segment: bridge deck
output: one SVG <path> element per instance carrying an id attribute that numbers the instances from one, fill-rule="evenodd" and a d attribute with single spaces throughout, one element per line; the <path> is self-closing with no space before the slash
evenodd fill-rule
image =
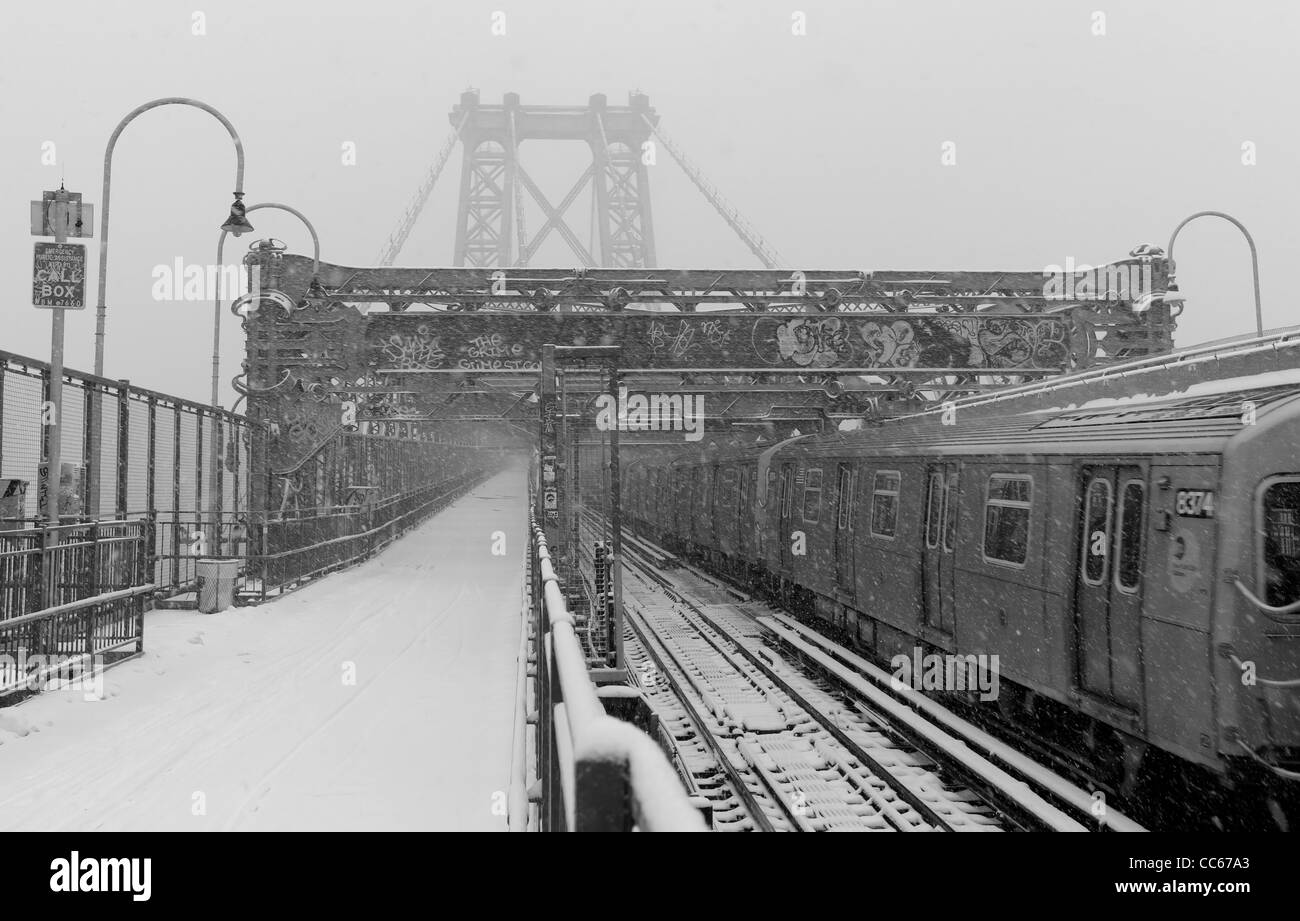
<path id="1" fill-rule="evenodd" d="M 276 603 L 209 616 L 183 611 L 158 611 L 147 616 L 147 654 L 104 674 L 105 699 L 86 701 L 81 691 L 51 691 L 0 713 L 0 830 L 315 829 L 505 829 L 505 816 L 493 814 L 493 792 L 507 790 L 514 710 L 522 569 L 527 517 L 522 472 L 496 476 L 371 560 L 349 572 L 333 575 Z M 491 554 L 495 531 L 505 532 L 505 556 Z M 355 685 L 343 683 L 349 663 L 355 663 Z"/>

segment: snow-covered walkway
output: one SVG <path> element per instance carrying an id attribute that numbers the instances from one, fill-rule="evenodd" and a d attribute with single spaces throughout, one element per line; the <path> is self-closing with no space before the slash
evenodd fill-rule
<path id="1" fill-rule="evenodd" d="M 191 611 L 157 611 L 146 616 L 146 655 L 105 672 L 105 700 L 87 702 L 81 692 L 53 691 L 0 711 L 0 830 L 289 830 L 505 830 L 500 807 L 508 787 L 520 621 L 519 606 L 527 521 L 524 475 L 518 471 L 497 475 L 365 564 L 329 577 L 271 604 L 208 616 Z M 493 555 L 494 532 L 504 532 L 505 555 Z"/>

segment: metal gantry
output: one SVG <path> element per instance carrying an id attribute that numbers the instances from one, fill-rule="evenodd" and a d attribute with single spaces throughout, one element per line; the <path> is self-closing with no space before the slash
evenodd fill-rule
<path id="1" fill-rule="evenodd" d="M 1067 278 L 1071 298 L 1045 291 L 1042 272 L 681 270 L 637 269 L 360 268 L 316 262 L 303 256 L 257 249 L 247 259 L 260 267 L 262 305 L 245 318 L 249 334 L 245 384 L 254 425 L 271 433 L 267 452 L 254 451 L 255 478 L 297 469 L 341 430 L 344 418 L 377 435 L 426 438 L 433 430 L 453 437 L 495 421 L 503 444 L 536 433 L 538 376 L 544 346 L 621 346 L 620 373 L 629 392 L 710 393 L 709 429 L 758 424 L 780 433 L 825 429 L 835 421 L 918 408 L 928 400 L 987 391 L 1170 351 L 1176 315 L 1162 300 L 1168 264 L 1160 251 L 1147 251 L 1105 268 L 1149 280 L 1135 291 L 1102 293 Z M 566 374 L 566 386 L 580 407 L 606 388 L 598 375 Z"/>

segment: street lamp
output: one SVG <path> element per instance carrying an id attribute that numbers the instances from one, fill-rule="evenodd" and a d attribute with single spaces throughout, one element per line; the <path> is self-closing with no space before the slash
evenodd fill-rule
<path id="1" fill-rule="evenodd" d="M 217 289 L 214 307 L 214 321 L 211 392 L 211 404 L 215 407 L 219 405 L 219 358 L 222 293 L 221 288 L 221 268 L 224 264 L 223 251 L 228 233 L 234 233 L 237 237 L 243 231 L 236 231 L 223 225 L 217 248 Z M 244 210 L 243 204 L 237 201 L 243 226 L 251 227 L 243 217 L 244 213 L 265 209 L 275 209 L 287 212 L 299 218 L 307 228 L 312 238 L 314 254 L 312 289 L 319 289 L 320 242 L 316 230 L 309 220 L 299 211 L 287 205 L 272 202 L 256 204 Z M 235 218 L 233 207 L 231 219 Z"/>
<path id="2" fill-rule="evenodd" d="M 221 122 L 234 142 L 237 159 L 234 198 L 228 218 L 222 227 L 238 235 L 253 229 L 246 219 L 242 202 L 245 159 L 242 143 L 232 124 L 223 114 L 208 104 L 187 97 L 164 97 L 144 104 L 131 111 L 119 122 L 109 139 L 105 152 L 101 206 L 101 220 L 96 320 L 94 372 L 97 377 L 103 377 L 106 316 L 106 286 L 109 238 L 110 201 L 112 158 L 117 140 L 127 125 L 144 112 L 166 105 L 186 105 L 206 111 Z M 97 518 L 99 513 L 101 440 L 102 395 L 96 387 L 90 403 L 90 418 L 88 422 L 89 450 L 92 461 L 87 472 L 86 494 L 87 512 Z"/>
<path id="3" fill-rule="evenodd" d="M 236 192 L 234 201 L 231 206 L 231 212 L 221 229 L 225 233 L 231 233 L 237 237 L 252 230 L 252 226 L 246 219 L 246 210 L 242 202 L 242 192 Z"/>
<path id="4" fill-rule="evenodd" d="M 240 222 L 233 227 L 223 225 L 217 246 L 216 263 L 217 287 L 214 309 L 211 396 L 211 406 L 219 407 L 220 330 L 222 297 L 221 287 L 224 262 L 224 244 L 229 233 L 239 236 L 243 231 L 234 228 L 241 227 L 251 228 L 244 214 L 263 209 L 274 209 L 284 211 L 297 217 L 308 228 L 313 244 L 313 275 L 310 290 L 319 290 L 320 241 L 317 232 L 312 224 L 299 210 L 283 204 L 271 202 L 255 204 L 245 209 L 241 202 L 235 201 L 239 208 L 238 217 Z M 210 463 L 211 483 L 219 483 L 219 457 L 216 437 L 211 439 Z M 215 488 L 209 492 L 211 502 L 209 510 L 218 529 L 215 536 L 220 539 L 220 519 L 217 502 L 221 491 Z M 229 224 L 235 221 L 236 213 L 233 207 Z"/>
<path id="5" fill-rule="evenodd" d="M 1241 222 L 1232 216 L 1220 211 L 1201 211 L 1191 215 L 1178 224 L 1171 235 L 1166 252 L 1169 264 L 1169 289 L 1176 292 L 1174 249 L 1176 238 L 1185 225 L 1198 218 L 1208 216 L 1219 217 L 1231 223 L 1241 231 L 1247 241 L 1251 255 L 1257 335 L 1263 335 L 1263 326 L 1257 250 L 1252 236 Z"/>
<path id="6" fill-rule="evenodd" d="M 126 115 L 119 123 L 110 138 L 105 152 L 103 185 L 101 201 L 101 224 L 94 374 L 103 377 L 106 312 L 106 279 L 109 238 L 110 195 L 112 159 L 118 138 L 127 125 L 145 111 L 167 105 L 185 105 L 201 109 L 216 117 L 227 130 L 235 145 L 237 159 L 234 198 L 230 213 L 222 229 L 239 235 L 253 229 L 244 215 L 243 196 L 244 154 L 242 143 L 232 124 L 223 114 L 206 103 L 186 97 L 166 97 L 143 104 Z"/>

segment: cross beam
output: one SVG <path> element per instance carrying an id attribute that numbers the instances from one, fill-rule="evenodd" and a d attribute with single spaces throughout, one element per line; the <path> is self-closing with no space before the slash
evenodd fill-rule
<path id="1" fill-rule="evenodd" d="M 830 419 L 878 412 L 880 398 L 930 399 L 1049 377 L 1078 368 L 1170 351 L 1176 315 L 1162 300 L 1168 264 L 1158 250 L 1104 266 L 1106 277 L 1141 280 L 1126 290 L 1071 276 L 1058 288 L 1040 272 L 599 269 L 365 268 L 322 263 L 314 285 L 311 258 L 261 251 L 248 258 L 273 294 L 242 300 L 248 338 L 247 381 L 249 412 L 269 433 L 255 453 L 263 471 L 297 470 L 350 419 L 353 424 L 423 422 L 420 432 L 455 421 L 517 420 L 535 413 L 534 393 L 543 347 L 621 346 L 620 369 L 628 388 L 721 394 L 761 385 L 747 401 L 714 401 L 730 423 L 761 424 L 785 416 Z M 487 382 L 501 393 L 473 399 L 472 389 Z M 582 392 L 582 373 L 574 371 L 574 393 Z"/>

